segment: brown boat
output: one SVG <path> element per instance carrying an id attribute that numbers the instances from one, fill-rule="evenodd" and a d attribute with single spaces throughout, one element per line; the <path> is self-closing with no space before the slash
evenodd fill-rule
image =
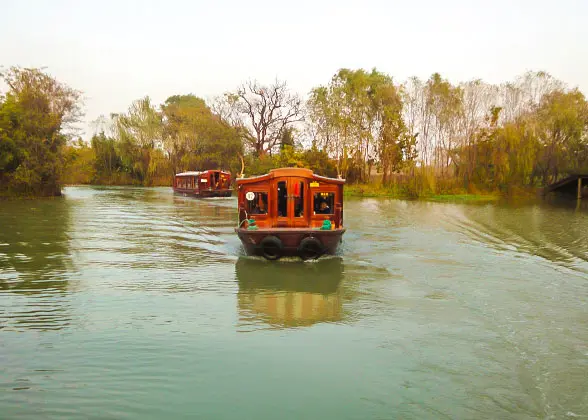
<path id="1" fill-rule="evenodd" d="M 219 170 L 209 170 L 205 171 L 192 171 L 175 174 L 173 188 L 174 192 L 197 197 L 229 197 L 232 195 L 231 184 L 231 173 Z"/>
<path id="2" fill-rule="evenodd" d="M 317 176 L 311 170 L 299 168 L 282 168 L 273 170 L 262 176 L 237 179 L 238 197 L 239 226 L 235 229 L 248 255 L 259 255 L 271 260 L 276 260 L 283 256 L 298 256 L 305 260 L 318 258 L 322 255 L 335 253 L 345 231 L 343 227 L 343 190 L 344 180 Z"/>

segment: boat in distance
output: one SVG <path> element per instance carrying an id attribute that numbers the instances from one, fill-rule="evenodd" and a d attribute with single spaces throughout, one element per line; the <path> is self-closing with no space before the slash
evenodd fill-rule
<path id="1" fill-rule="evenodd" d="M 198 197 L 229 197 L 232 195 L 231 182 L 231 173 L 219 170 L 207 170 L 205 171 L 191 171 L 174 174 L 173 191 L 176 193 Z"/>
<path id="2" fill-rule="evenodd" d="M 271 170 L 267 175 L 236 179 L 238 199 L 238 226 L 235 230 L 248 255 L 258 255 L 270 260 L 276 260 L 284 256 L 292 257 L 297 256 L 305 260 L 318 258 L 326 254 L 335 254 L 345 230 L 343 226 L 343 187 L 345 180 L 325 177 L 314 174 L 311 170 L 300 168 L 282 168 Z"/>

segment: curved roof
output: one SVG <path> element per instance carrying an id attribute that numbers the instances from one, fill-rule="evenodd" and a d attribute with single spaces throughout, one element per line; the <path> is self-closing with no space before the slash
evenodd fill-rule
<path id="1" fill-rule="evenodd" d="M 176 176 L 194 176 L 199 175 L 205 173 L 201 171 L 186 171 L 188 172 L 177 173 Z"/>
<path id="2" fill-rule="evenodd" d="M 212 172 L 218 172 L 226 174 L 229 174 L 229 172 L 227 172 L 219 170 L 209 170 L 205 171 L 188 171 L 180 173 L 178 173 L 174 176 L 197 176 L 205 173 Z"/>
<path id="3" fill-rule="evenodd" d="M 312 170 L 304 168 L 279 168 L 271 170 L 268 174 L 246 178 L 238 178 L 236 183 L 253 183 L 268 180 L 279 177 L 298 177 L 338 184 L 344 184 L 346 180 L 342 179 L 330 178 L 314 174 Z"/>

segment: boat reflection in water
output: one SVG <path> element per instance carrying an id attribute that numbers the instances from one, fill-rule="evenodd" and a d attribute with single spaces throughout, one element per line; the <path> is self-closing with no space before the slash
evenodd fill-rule
<path id="1" fill-rule="evenodd" d="M 239 286 L 238 302 L 241 324 L 249 324 L 261 321 L 276 327 L 288 327 L 307 326 L 322 322 L 335 322 L 342 319 L 342 300 L 339 286 L 343 275 L 343 262 L 338 258 L 329 258 L 312 263 L 291 262 L 287 263 L 268 263 L 267 261 L 241 257 L 236 264 L 236 274 Z"/>

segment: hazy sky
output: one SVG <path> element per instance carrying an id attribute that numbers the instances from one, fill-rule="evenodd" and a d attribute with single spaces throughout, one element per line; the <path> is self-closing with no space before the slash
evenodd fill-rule
<path id="1" fill-rule="evenodd" d="M 580 0 L 499 0 L 339 1 L 301 0 L 285 3 L 263 0 L 171 1 L 0 0 L 0 66 L 46 67 L 49 73 L 85 93 L 86 121 L 94 120 L 101 114 L 124 111 L 133 100 L 148 94 L 158 104 L 172 94 L 193 93 L 206 99 L 234 88 L 249 77 L 269 83 L 277 77 L 288 81 L 291 88 L 304 95 L 315 85 L 326 84 L 339 67 L 376 69 L 392 75 L 398 82 L 414 75 L 425 78 L 435 71 L 454 82 L 476 78 L 495 83 L 510 80 L 528 70 L 543 70 L 588 93 L 588 1 Z"/>

